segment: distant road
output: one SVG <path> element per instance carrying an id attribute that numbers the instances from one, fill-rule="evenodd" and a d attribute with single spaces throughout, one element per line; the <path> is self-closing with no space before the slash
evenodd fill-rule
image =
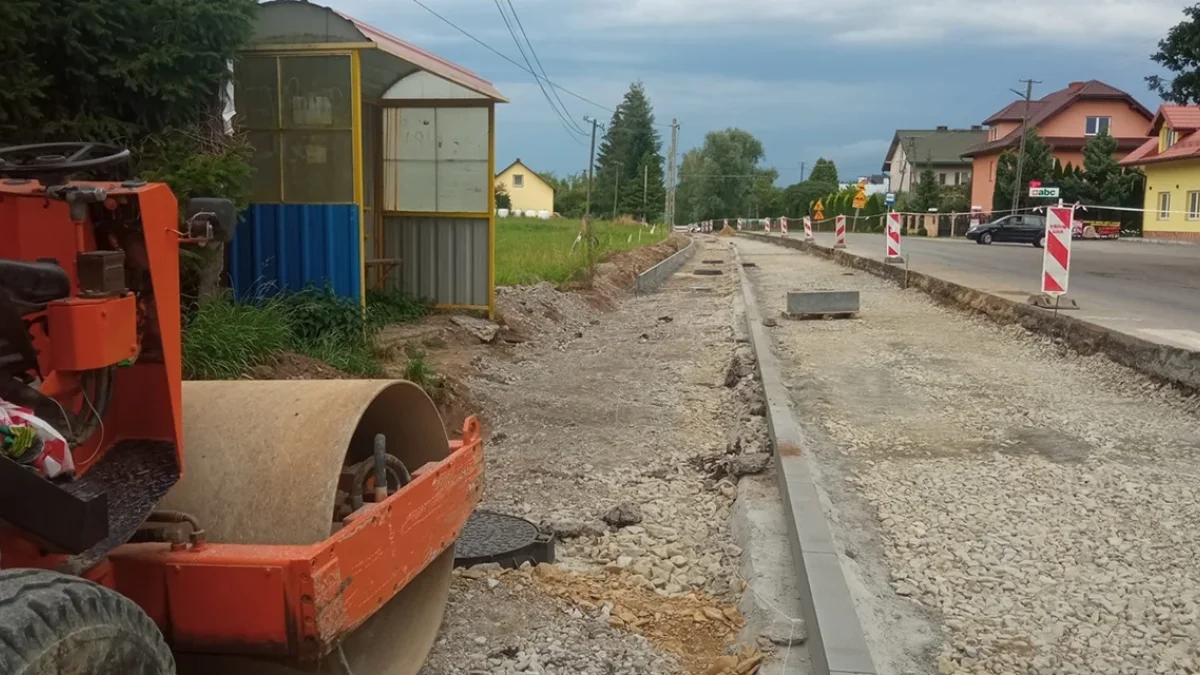
<path id="1" fill-rule="evenodd" d="M 1161 245 L 1101 240 L 1077 240 L 1073 242 L 1069 294 L 1081 307 L 1070 315 L 1148 339 L 1200 350 L 1200 246 Z M 998 244 L 983 246 L 961 239 L 906 237 L 901 244 L 912 269 L 954 282 L 1021 301 L 1038 291 L 1043 251 L 1030 245 Z M 883 234 L 849 234 L 847 244 L 852 253 L 883 259 L 885 253 Z M 818 244 L 833 245 L 832 233 L 816 233 Z M 793 232 L 792 238 L 803 237 Z"/>

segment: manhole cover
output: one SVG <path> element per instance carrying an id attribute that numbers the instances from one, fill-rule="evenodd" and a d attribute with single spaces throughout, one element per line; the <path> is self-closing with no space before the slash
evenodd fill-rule
<path id="1" fill-rule="evenodd" d="M 502 567 L 516 568 L 526 561 L 535 564 L 554 561 L 554 541 L 552 536 L 541 533 L 531 521 L 517 517 L 485 511 L 476 511 L 471 515 L 463 529 L 457 542 L 455 552 L 455 566 L 466 567 L 487 563 L 499 563 Z"/>
<path id="2" fill-rule="evenodd" d="M 698 269 L 693 271 L 693 274 L 697 275 L 706 276 L 712 276 L 721 275 L 724 273 L 720 270 L 714 269 Z"/>

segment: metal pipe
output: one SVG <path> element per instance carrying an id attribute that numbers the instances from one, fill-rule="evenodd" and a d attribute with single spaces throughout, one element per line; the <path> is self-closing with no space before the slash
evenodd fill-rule
<path id="1" fill-rule="evenodd" d="M 375 486 L 374 491 L 376 503 L 380 503 L 386 499 L 388 495 L 387 489 L 386 450 L 386 437 L 382 434 L 376 434 L 374 438 L 374 466 Z"/>

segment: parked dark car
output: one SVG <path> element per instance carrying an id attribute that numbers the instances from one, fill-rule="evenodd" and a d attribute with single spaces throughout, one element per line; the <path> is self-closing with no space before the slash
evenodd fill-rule
<path id="1" fill-rule="evenodd" d="M 969 228 L 966 234 L 967 238 L 983 245 L 1000 242 L 1028 243 L 1040 248 L 1045 244 L 1046 219 L 1044 215 L 1029 214 L 1020 214 L 1005 216 L 993 221 Z"/>

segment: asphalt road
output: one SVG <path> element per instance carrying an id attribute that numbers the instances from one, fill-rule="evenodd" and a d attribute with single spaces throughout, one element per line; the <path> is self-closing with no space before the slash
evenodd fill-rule
<path id="1" fill-rule="evenodd" d="M 1200 350 L 1200 246 L 1149 244 L 1103 240 L 1077 240 L 1073 242 L 1068 297 L 1075 299 L 1081 308 L 1070 315 L 1155 341 Z M 1023 301 L 1039 289 L 1043 251 L 1027 244 L 996 244 L 981 246 L 967 240 L 907 237 L 901 242 L 911 268 L 954 282 Z M 849 234 L 847 246 L 852 253 L 883 259 L 885 252 L 883 234 Z M 835 242 L 832 233 L 815 233 L 818 244 L 831 245 Z"/>

